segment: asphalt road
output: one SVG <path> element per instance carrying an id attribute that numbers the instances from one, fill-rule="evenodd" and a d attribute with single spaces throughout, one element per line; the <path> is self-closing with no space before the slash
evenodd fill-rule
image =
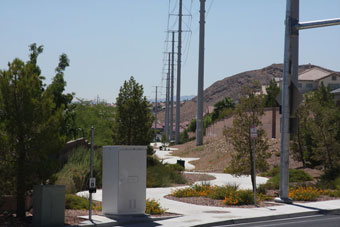
<path id="1" fill-rule="evenodd" d="M 301 217 L 294 218 L 280 219 L 268 221 L 253 222 L 249 223 L 242 224 L 238 224 L 222 225 L 225 226 L 246 227 L 340 227 L 340 214 L 329 214 L 327 215 L 317 215 Z"/>

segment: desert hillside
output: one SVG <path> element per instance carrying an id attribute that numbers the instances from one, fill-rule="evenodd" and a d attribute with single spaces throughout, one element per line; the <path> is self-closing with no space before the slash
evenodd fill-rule
<path id="1" fill-rule="evenodd" d="M 206 110 L 208 106 L 213 106 L 217 102 L 228 96 L 233 98 L 234 100 L 238 100 L 240 97 L 242 87 L 251 85 L 253 81 L 259 81 L 263 85 L 267 85 L 272 78 L 277 77 L 281 78 L 283 73 L 283 64 L 273 64 L 261 69 L 247 71 L 234 75 L 225 77 L 224 79 L 217 81 L 207 88 L 204 92 L 204 107 Z M 196 107 L 197 97 L 194 97 L 193 99 L 184 103 L 181 108 L 181 122 L 188 121 L 196 117 Z M 322 67 L 306 64 L 308 65 L 299 65 L 299 73 L 311 67 L 317 67 L 322 68 Z M 164 110 L 158 114 L 158 119 L 163 122 L 164 120 Z M 332 70 L 324 69 L 330 71 Z"/>

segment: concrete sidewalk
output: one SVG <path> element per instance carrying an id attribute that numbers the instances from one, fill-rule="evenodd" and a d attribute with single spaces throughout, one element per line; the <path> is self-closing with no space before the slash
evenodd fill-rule
<path id="1" fill-rule="evenodd" d="M 160 218 L 133 218 L 126 220 L 118 220 L 110 219 L 100 216 L 94 216 L 96 226 L 132 226 L 130 227 L 139 226 L 166 226 L 171 227 L 176 226 L 180 227 L 195 226 L 214 226 L 230 224 L 247 223 L 251 222 L 293 217 L 306 216 L 317 214 L 325 214 L 337 212 L 340 212 L 340 200 L 328 200 L 330 201 L 286 204 L 282 205 L 278 204 L 276 206 L 256 208 L 226 208 L 191 205 L 191 209 L 185 211 L 185 215 Z M 80 226 L 93 226 L 95 225 L 87 221 Z M 178 208 L 181 208 L 181 205 L 187 205 L 187 204 L 174 201 L 172 202 L 180 203 Z"/>
<path id="2" fill-rule="evenodd" d="M 172 187 L 168 188 L 147 188 L 147 198 L 158 200 L 163 208 L 168 209 L 167 212 L 178 214 L 171 217 L 158 218 L 154 219 L 149 217 L 141 217 L 122 220 L 116 220 L 98 216 L 94 216 L 97 226 L 157 226 L 212 226 L 220 224 L 243 223 L 255 221 L 267 220 L 308 215 L 320 213 L 325 213 L 333 211 L 339 211 L 340 207 L 340 200 L 333 200 L 317 202 L 286 204 L 279 204 L 272 202 L 274 206 L 255 208 L 241 208 L 219 207 L 213 207 L 190 204 L 164 198 L 165 195 L 170 194 L 172 190 L 179 187 Z M 207 173 L 215 176 L 217 178 L 209 183 L 213 185 L 224 185 L 227 183 L 237 183 L 242 189 L 251 188 L 250 177 L 245 177 L 235 178 L 228 174 L 216 173 Z M 97 190 L 97 193 L 93 194 L 95 200 L 101 201 L 101 190 Z M 267 179 L 259 176 L 256 181 L 260 183 L 265 183 Z M 94 225 L 87 221 L 83 223 L 86 226 Z M 82 192 L 77 194 L 85 197 L 87 192 Z"/>
<path id="3" fill-rule="evenodd" d="M 273 206 L 256 208 L 238 208 L 205 206 L 185 203 L 164 198 L 164 196 L 170 194 L 172 190 L 189 186 L 181 187 L 155 188 L 147 188 L 146 193 L 147 198 L 157 200 L 163 208 L 167 209 L 167 212 L 178 214 L 168 217 L 152 218 L 148 216 L 136 217 L 129 217 L 118 219 L 111 219 L 101 216 L 93 216 L 96 226 L 174 226 L 178 227 L 195 226 L 214 226 L 223 224 L 242 223 L 291 217 L 310 215 L 329 212 L 340 211 L 340 200 L 332 200 L 319 202 L 284 204 L 279 204 L 272 202 Z M 230 174 L 218 173 L 207 173 L 189 172 L 195 174 L 206 174 L 213 175 L 216 179 L 208 182 L 212 185 L 216 185 L 237 184 L 240 189 L 251 189 L 252 187 L 250 176 L 234 177 Z M 171 156 L 171 148 L 170 151 L 163 151 L 157 150 L 155 154 L 165 163 L 175 163 L 180 158 Z M 102 201 L 102 190 L 97 190 L 97 193 L 93 194 L 93 200 Z M 181 158 L 182 160 L 186 160 L 185 167 L 188 171 L 195 167 L 188 162 L 193 158 Z M 266 183 L 268 179 L 263 177 L 257 177 L 256 181 L 258 185 Z M 86 220 L 81 226 L 94 226 L 94 224 Z M 76 193 L 78 195 L 88 197 L 88 191 Z"/>

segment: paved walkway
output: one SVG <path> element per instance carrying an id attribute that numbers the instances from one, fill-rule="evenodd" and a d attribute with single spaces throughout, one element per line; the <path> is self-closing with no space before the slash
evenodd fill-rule
<path id="1" fill-rule="evenodd" d="M 157 149 L 155 153 L 155 154 L 163 163 L 176 164 L 177 162 L 177 160 L 184 160 L 185 162 L 185 169 L 187 170 L 191 170 L 195 169 L 195 166 L 189 163 L 191 161 L 197 160 L 200 158 L 184 158 L 176 156 L 173 156 L 171 155 L 172 151 L 179 150 L 176 148 L 168 148 L 167 146 L 166 150 L 161 150 Z M 157 145 L 156 146 L 158 147 L 162 145 L 161 143 L 152 143 L 151 146 Z"/>
<path id="2" fill-rule="evenodd" d="M 158 200 L 163 208 L 166 208 L 168 212 L 180 214 L 181 216 L 164 220 L 160 220 L 152 222 L 132 224 L 127 226 L 178 226 L 178 227 L 185 226 L 203 225 L 205 224 L 222 222 L 226 224 L 230 221 L 230 223 L 234 222 L 239 223 L 251 218 L 255 218 L 258 220 L 269 220 L 274 216 L 286 217 L 297 216 L 308 213 L 312 214 L 321 210 L 329 210 L 340 209 L 340 200 L 335 200 L 319 202 L 305 203 L 295 203 L 290 205 L 284 204 L 275 204 L 275 206 L 256 208 L 237 208 L 215 207 L 204 206 L 185 203 L 164 198 L 165 195 L 170 194 L 172 190 L 183 187 L 169 187 L 167 188 L 147 188 L 146 192 L 147 198 Z M 252 189 L 251 181 L 249 176 L 235 177 L 229 174 L 217 173 L 204 173 L 212 175 L 217 179 L 208 182 L 212 185 L 238 184 L 240 189 Z M 173 157 L 168 154 L 172 151 L 161 151 L 157 150 L 156 155 L 166 163 L 175 163 L 179 157 Z M 97 190 L 97 193 L 93 194 L 93 200 L 102 201 L 102 190 Z M 192 170 L 192 165 L 187 163 L 191 158 L 182 158 L 182 160 L 186 160 L 186 166 L 184 167 L 188 170 Z M 261 177 L 257 177 L 257 184 L 262 184 L 266 182 L 267 178 Z M 77 195 L 88 197 L 88 192 L 78 192 Z M 196 174 L 202 174 L 195 172 L 189 172 Z M 98 219 L 102 219 L 102 217 L 98 217 Z"/>

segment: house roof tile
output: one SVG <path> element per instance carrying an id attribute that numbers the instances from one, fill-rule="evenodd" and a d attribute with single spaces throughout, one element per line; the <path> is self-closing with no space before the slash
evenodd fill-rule
<path id="1" fill-rule="evenodd" d="M 310 81 L 314 81 L 319 80 L 330 75 L 334 73 L 334 72 L 327 71 L 319 68 L 317 67 L 315 67 L 311 69 L 305 71 L 299 75 L 299 80 Z"/>

